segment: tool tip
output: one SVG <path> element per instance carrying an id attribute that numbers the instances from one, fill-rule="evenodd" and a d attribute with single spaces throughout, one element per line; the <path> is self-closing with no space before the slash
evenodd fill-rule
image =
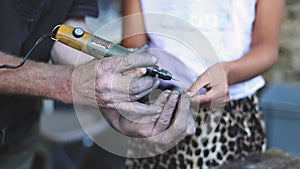
<path id="1" fill-rule="evenodd" d="M 180 81 L 174 78 L 172 78 L 172 80 L 176 81 Z"/>

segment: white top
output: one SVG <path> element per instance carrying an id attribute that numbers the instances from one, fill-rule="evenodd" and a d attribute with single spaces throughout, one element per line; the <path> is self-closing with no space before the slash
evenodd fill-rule
<path id="1" fill-rule="evenodd" d="M 210 66 L 218 61 L 230 61 L 238 59 L 248 52 L 250 48 L 253 23 L 255 19 L 255 12 L 256 0 L 141 0 L 143 12 L 147 14 L 144 16 L 146 29 L 149 35 L 151 51 L 158 56 L 160 66 L 171 71 L 175 78 L 179 80 L 179 87 L 188 88 L 196 79 L 203 72 Z M 266 83 L 260 75 L 247 81 L 233 85 L 229 87 L 230 95 L 231 99 L 239 99 L 250 95 L 254 93 Z M 156 13 L 154 16 L 146 13 Z M 179 19 L 166 15 L 170 15 L 178 17 Z"/>

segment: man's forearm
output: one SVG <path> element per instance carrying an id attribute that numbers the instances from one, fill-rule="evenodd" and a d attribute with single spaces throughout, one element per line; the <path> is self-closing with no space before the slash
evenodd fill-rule
<path id="1" fill-rule="evenodd" d="M 71 86 L 72 87 L 71 81 L 71 77 L 73 69 L 71 66 L 65 66 L 51 65 L 43 63 L 38 63 L 31 61 L 27 61 L 23 66 L 17 69 L 0 69 L 0 93 L 8 94 L 12 94 L 29 95 L 50 98 L 59 100 L 70 103 L 72 100 Z M 22 59 L 11 56 L 11 55 L 0 52 L 0 65 L 6 64 L 13 65 L 18 65 Z"/>

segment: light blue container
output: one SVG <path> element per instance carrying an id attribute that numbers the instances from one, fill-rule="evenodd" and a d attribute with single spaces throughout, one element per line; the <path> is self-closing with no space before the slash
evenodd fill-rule
<path id="1" fill-rule="evenodd" d="M 289 84 L 274 84 L 267 86 L 261 96 L 261 106 L 263 114 L 266 124 L 267 128 L 268 148 L 278 148 L 282 150 L 292 154 L 300 157 L 300 83 L 293 83 Z"/>

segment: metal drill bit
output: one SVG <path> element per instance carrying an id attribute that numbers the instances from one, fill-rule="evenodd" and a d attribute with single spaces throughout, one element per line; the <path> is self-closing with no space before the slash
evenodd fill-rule
<path id="1" fill-rule="evenodd" d="M 146 75 L 149 75 L 154 77 L 154 76 L 158 75 L 158 77 L 164 80 L 172 80 L 170 79 L 177 81 L 179 80 L 174 79 L 172 73 L 171 74 L 168 70 L 162 69 L 157 68 L 159 67 L 147 67 L 147 70 Z"/>

